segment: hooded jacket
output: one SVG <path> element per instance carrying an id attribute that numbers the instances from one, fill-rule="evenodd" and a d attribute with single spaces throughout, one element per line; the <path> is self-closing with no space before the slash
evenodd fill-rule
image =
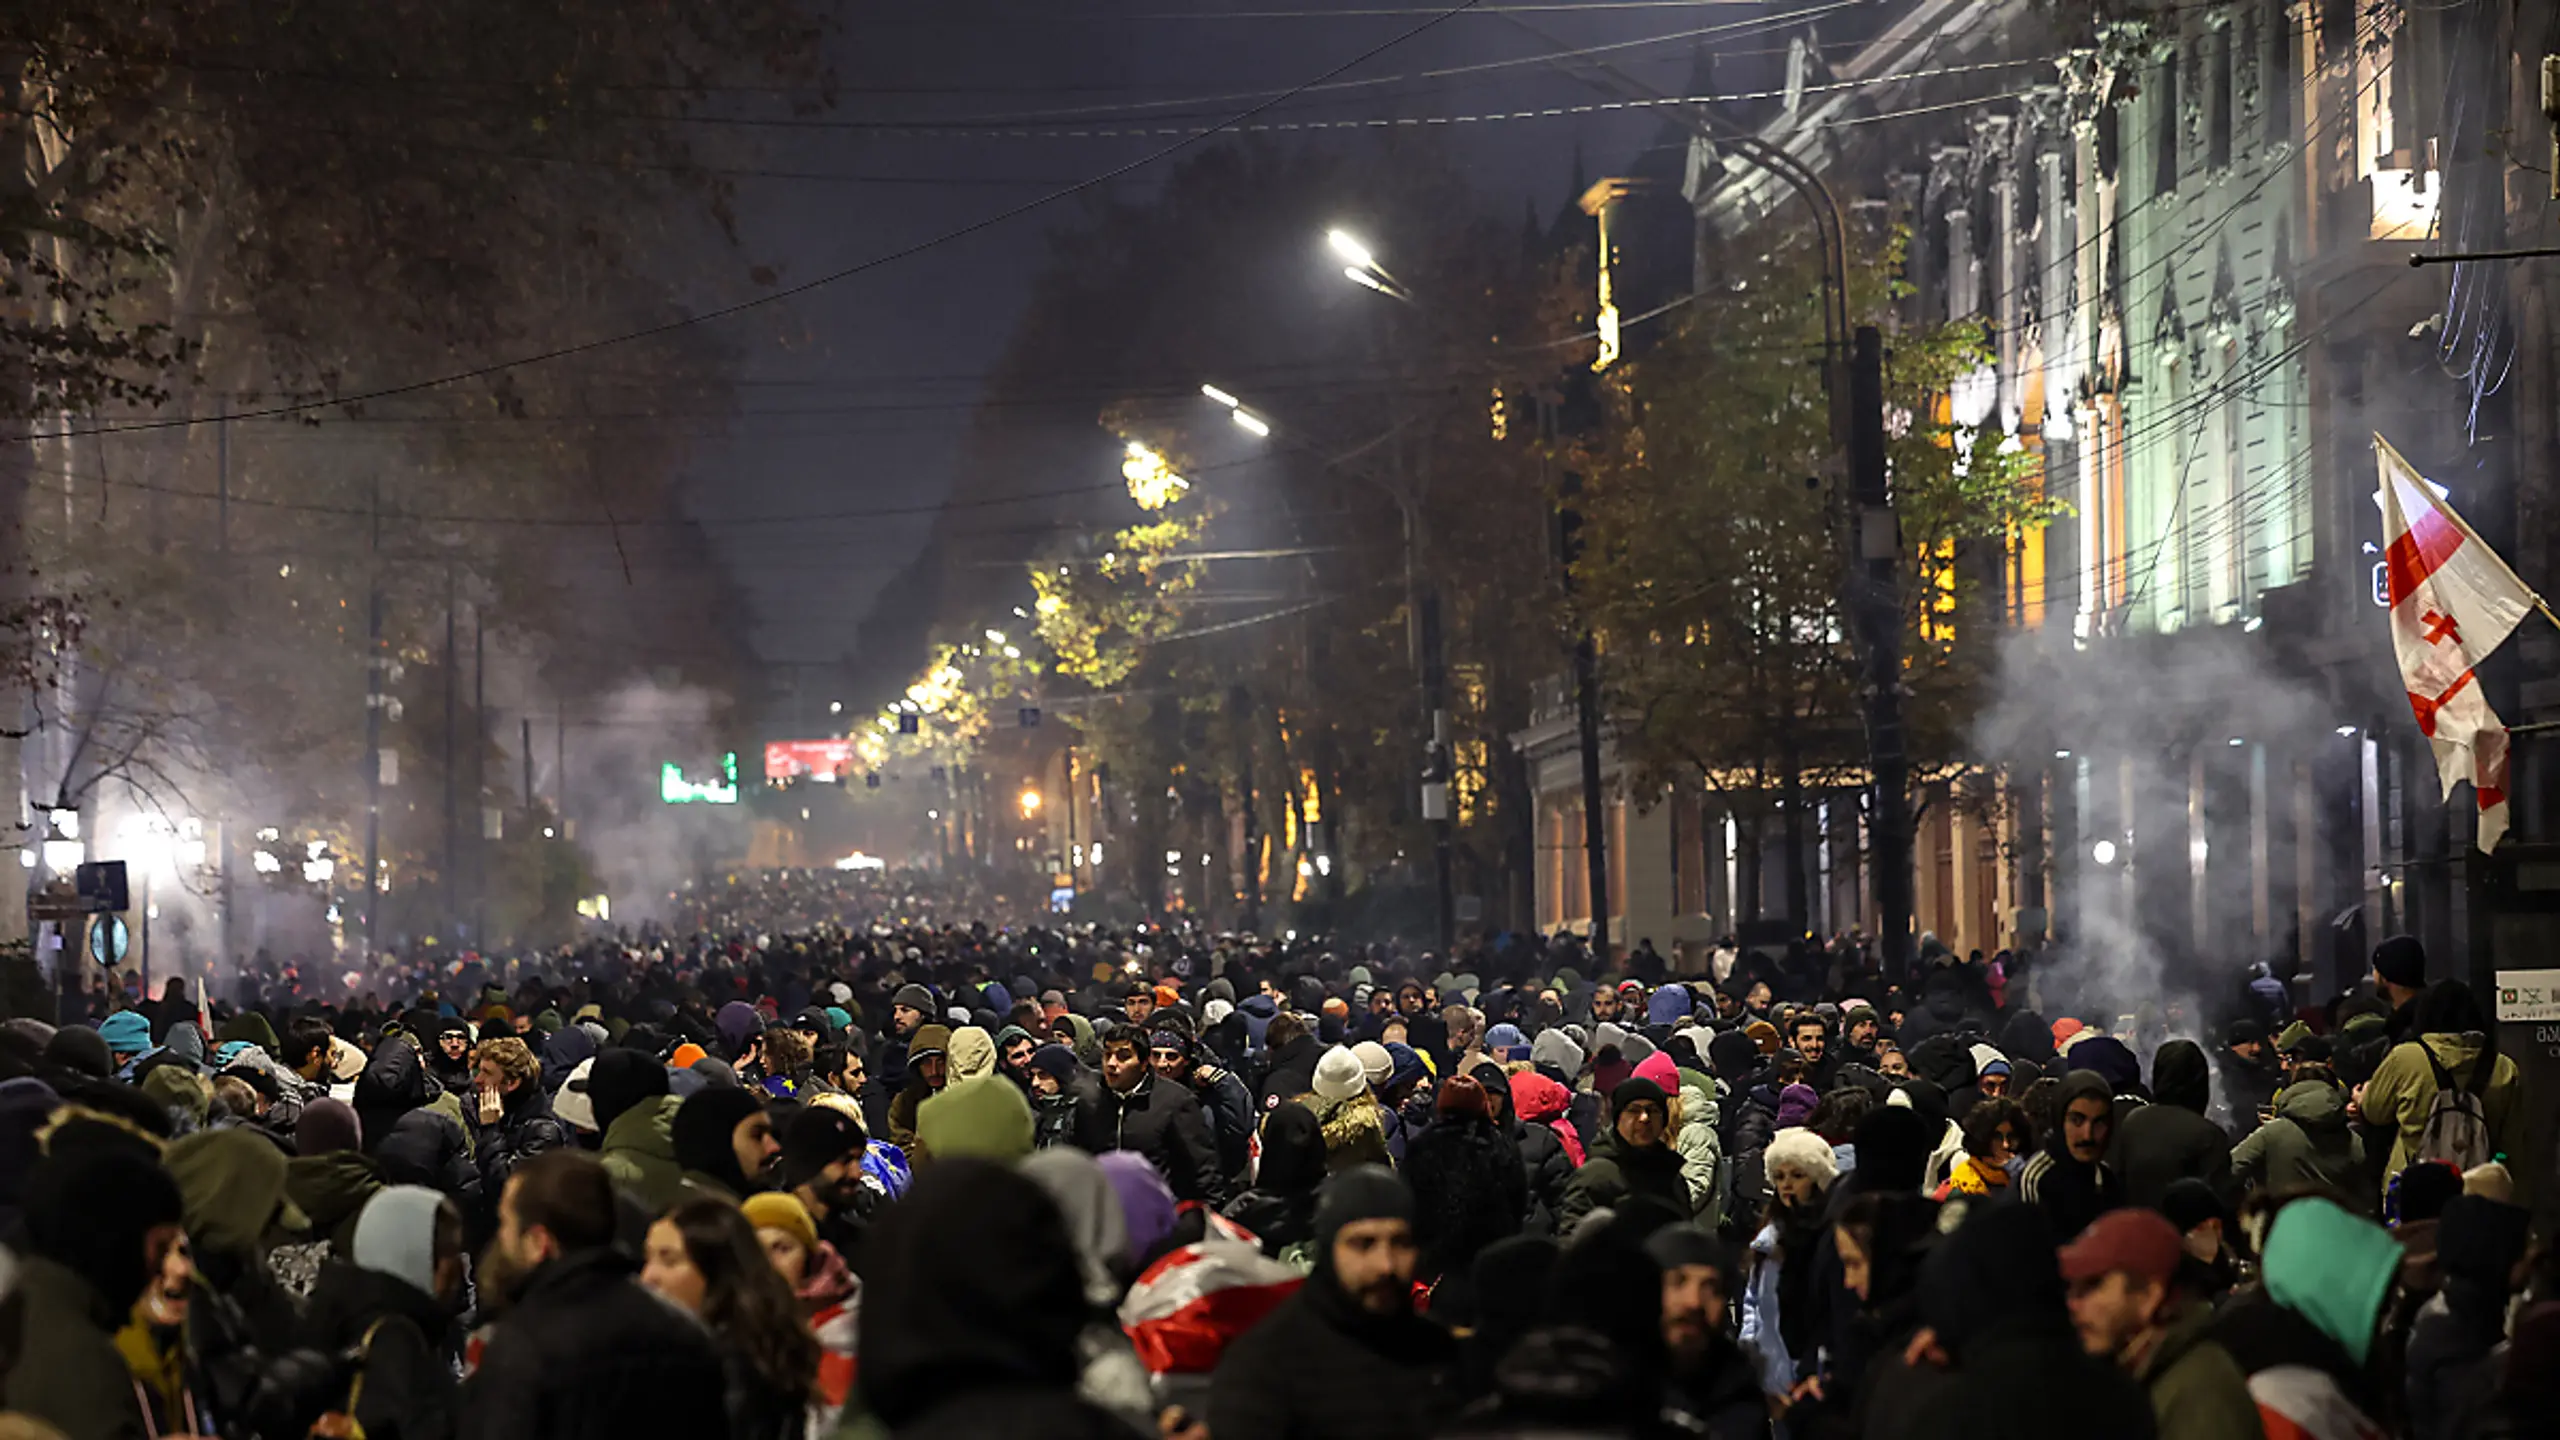
<path id="1" fill-rule="evenodd" d="M 1420 1248 L 1420 1276 L 1426 1280 L 1466 1272 L 1476 1254 L 1495 1241 L 1518 1234 L 1528 1210 L 1527 1178 L 1516 1151 L 1502 1130 L 1481 1115 L 1442 1115 L 1409 1143 L 1402 1171 L 1414 1194 L 1416 1238 Z"/>
<path id="2" fill-rule="evenodd" d="M 2370 1192 L 2361 1184 L 2366 1152 L 2347 1115 L 2347 1094 L 2337 1086 L 2320 1080 L 2287 1086 L 2275 1099 L 2275 1117 L 2243 1138 L 2231 1153 L 2232 1184 L 2241 1193 L 2261 1189 L 2279 1193 L 2321 1187 L 2367 1200 Z"/>
<path id="3" fill-rule="evenodd" d="M 1669 1095 L 1673 1147 L 1681 1156 L 1683 1177 L 1689 1189 L 1691 1218 L 1703 1227 L 1714 1228 L 1721 1222 L 1726 1183 L 1721 1140 L 1721 1113 L 1713 1080 L 1700 1072 L 1678 1068 L 1666 1050 L 1637 1065 L 1635 1074 L 1654 1081 Z"/>
<path id="4" fill-rule="evenodd" d="M 2499 1054 L 2485 1077 L 2476 1074 L 2484 1048 L 2481 1036 L 2431 1033 L 2391 1048 L 2366 1084 L 2360 1107 L 2369 1122 L 2386 1127 L 2392 1135 L 2392 1147 L 2384 1173 L 2386 1181 L 2406 1167 L 2416 1153 L 2439 1086 L 2435 1068 L 2440 1065 L 2454 1082 L 2479 1094 L 2493 1154 L 2519 1154 L 2523 1139 L 2522 1087 L 2515 1061 Z"/>
<path id="5" fill-rule="evenodd" d="M 2125 1204 L 2155 1209 L 2171 1183 L 2184 1178 L 2202 1179 L 2227 1201 L 2231 1199 L 2231 1144 L 2227 1132 L 2208 1118 L 2211 1068 L 2203 1050 L 2193 1042 L 2181 1039 L 2165 1042 L 2155 1056 L 2152 1075 L 2153 1102 L 2125 1115 L 2111 1139 L 2109 1160 L 2121 1171 Z"/>
<path id="6" fill-rule="evenodd" d="M 1323 1050 L 1313 1035 L 1302 1035 L 1269 1052 L 1269 1064 L 1257 1096 L 1258 1109 L 1267 1112 L 1277 1103 L 1311 1094 L 1314 1068 Z"/>
<path id="7" fill-rule="evenodd" d="M 618 1114 L 602 1135 L 599 1158 L 618 1189 L 654 1217 L 689 1195 L 673 1144 L 672 1119 L 681 1102 L 671 1094 L 645 1098 Z"/>
<path id="8" fill-rule="evenodd" d="M 2055 1235 L 2066 1238 L 2075 1236 L 2100 1214 L 2123 1204 L 2121 1180 L 2103 1160 L 2085 1163 L 2072 1157 L 2067 1146 L 2064 1125 L 2058 1119 L 2043 1147 L 2024 1165 L 2015 1188 L 2020 1200 L 2043 1211 Z M 2112 1103 L 2111 1086 L 2094 1071 L 2078 1070 L 2065 1075 L 2057 1099 L 2057 1115 L 2076 1099 L 2095 1098 Z"/>
<path id="9" fill-rule="evenodd" d="M 306 1316 L 309 1339 L 332 1352 L 363 1351 L 363 1388 L 355 1416 L 368 1440 L 441 1440 L 456 1433 L 460 1400 L 450 1341 L 455 1319 L 432 1295 L 393 1275 L 335 1258 L 322 1268 Z"/>
<path id="10" fill-rule="evenodd" d="M 1327 1173 L 1325 1141 L 1315 1114 L 1300 1102 L 1283 1100 L 1267 1116 L 1260 1131 L 1261 1155 L 1253 1187 L 1228 1204 L 1221 1213 L 1256 1235 L 1265 1254 L 1277 1259 L 1289 1258 L 1291 1251 L 1302 1255 L 1311 1235 L 1316 1192 Z"/>
<path id="11" fill-rule="evenodd" d="M 1080 1347 L 1091 1314 L 1079 1252 L 1056 1203 L 1036 1180 L 988 1162 L 959 1158 L 921 1171 L 908 1202 L 883 1210 L 870 1246 L 858 1330 L 860 1404 L 893 1436 L 988 1435 L 1024 1440 L 1080 1440 L 1129 1435 L 1125 1427 L 1076 1395 L 1083 1371 Z"/>

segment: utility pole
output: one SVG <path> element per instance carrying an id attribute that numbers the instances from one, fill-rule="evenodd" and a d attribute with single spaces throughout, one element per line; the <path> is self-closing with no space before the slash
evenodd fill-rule
<path id="1" fill-rule="evenodd" d="M 1873 325 L 1856 329 L 1850 362 L 1848 458 L 1855 545 L 1852 562 L 1852 612 L 1866 651 L 1866 721 L 1874 782 L 1870 843 L 1884 972 L 1897 985 L 1906 977 L 1911 959 L 1913 883 L 1908 753 L 1902 714 L 1902 629 L 1899 534 L 1892 506 L 1885 447 L 1881 334 Z"/>
<path id="2" fill-rule="evenodd" d="M 460 913 L 458 901 L 459 836 L 457 778 L 457 701 L 458 683 L 457 612 L 457 579 L 455 562 L 448 558 L 447 570 L 444 664 L 443 777 L 444 831 L 442 928 L 446 943 L 451 944 Z"/>
<path id="3" fill-rule="evenodd" d="M 1262 882 L 1262 835 L 1258 813 L 1258 799 L 1253 767 L 1252 704 L 1248 688 L 1240 683 L 1229 687 L 1228 706 L 1240 792 L 1243 842 L 1240 929 L 1249 934 L 1261 933 Z"/>
<path id="4" fill-rule="evenodd" d="M 368 639 L 367 648 L 367 834 L 364 873 L 366 954 L 369 959 L 379 953 L 380 837 L 382 775 L 382 719 L 386 701 L 383 644 L 386 599 L 380 570 L 381 490 L 378 474 L 372 481 L 370 502 Z"/>
<path id="5" fill-rule="evenodd" d="M 1421 698 L 1427 746 L 1423 791 L 1425 816 L 1431 822 L 1434 857 L 1434 907 L 1437 941 L 1444 965 L 1453 965 L 1456 933 L 1453 869 L 1453 821 L 1451 799 L 1451 718 L 1447 707 L 1445 647 L 1439 591 L 1427 582 L 1419 597 L 1417 622 L 1420 644 Z"/>
<path id="6" fill-rule="evenodd" d="M 235 947 L 234 825 L 228 816 L 217 821 L 218 873 L 220 915 L 219 940 L 223 965 L 233 965 L 237 958 Z M 218 565 L 228 593 L 230 573 L 229 546 L 229 424 L 227 395 L 217 395 L 217 539 Z"/>
<path id="7" fill-rule="evenodd" d="M 485 613 L 475 604 L 474 651 L 475 666 L 473 708 L 474 726 L 473 771 L 475 805 L 484 810 L 483 823 L 473 844 L 473 881 L 474 915 L 471 938 L 475 947 L 487 947 L 487 893 L 486 888 L 488 837 L 485 814 L 489 795 L 485 772 L 489 741 L 486 726 L 485 693 Z"/>
<path id="8" fill-rule="evenodd" d="M 528 715 L 521 719 L 520 753 L 522 760 L 523 781 L 522 785 L 523 801 L 529 820 L 535 803 L 534 761 L 531 749 L 532 742 L 531 729 L 533 719 Z"/>

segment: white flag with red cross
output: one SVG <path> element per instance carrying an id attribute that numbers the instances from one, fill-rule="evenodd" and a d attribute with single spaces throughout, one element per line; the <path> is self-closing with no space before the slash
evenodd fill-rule
<path id="1" fill-rule="evenodd" d="M 2442 490 L 2421 476 L 2388 442 L 2375 435 L 2385 539 L 2384 567 L 2394 649 L 2414 715 L 2433 748 L 2446 800 L 2461 781 L 2471 781 L 2478 810 L 2477 846 L 2492 852 L 2508 826 L 2509 734 L 2482 694 L 2475 670 L 2542 602 L 2455 513 Z"/>

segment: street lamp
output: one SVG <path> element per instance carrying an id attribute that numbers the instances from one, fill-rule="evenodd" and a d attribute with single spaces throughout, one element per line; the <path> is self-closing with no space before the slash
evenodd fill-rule
<path id="1" fill-rule="evenodd" d="M 1348 281 L 1412 304 L 1414 296 L 1379 263 L 1374 253 L 1360 240 L 1340 228 L 1328 230 L 1326 238 L 1329 248 L 1340 258 L 1347 262 L 1342 273 Z"/>
<path id="2" fill-rule="evenodd" d="M 1239 397 L 1215 385 L 1204 383 L 1200 388 L 1203 395 L 1227 408 L 1235 425 L 1258 438 L 1267 438 L 1273 433 L 1268 421 L 1244 408 Z"/>
<path id="3" fill-rule="evenodd" d="M 1344 471 L 1386 494 L 1399 507 L 1410 655 L 1418 686 L 1425 745 L 1418 806 L 1433 832 L 1437 936 L 1440 952 L 1448 955 L 1455 943 L 1453 832 L 1450 799 L 1452 721 L 1446 703 L 1446 669 L 1438 589 L 1423 582 L 1418 559 L 1422 531 L 1417 493 L 1358 471 Z M 1215 386 L 1203 384 L 1202 394 L 1228 407 L 1237 425 L 1260 437 L 1269 437 L 1272 427 L 1243 407 L 1239 398 Z M 1339 468 L 1339 462 L 1300 442 L 1295 447 L 1315 456 L 1328 470 Z M 1337 229 L 1330 237 L 1337 250 L 1357 243 Z"/>
<path id="4" fill-rule="evenodd" d="M 1026 787 L 1019 795 L 1018 802 L 1021 813 L 1026 820 L 1035 817 L 1042 808 L 1043 798 L 1038 789 Z"/>

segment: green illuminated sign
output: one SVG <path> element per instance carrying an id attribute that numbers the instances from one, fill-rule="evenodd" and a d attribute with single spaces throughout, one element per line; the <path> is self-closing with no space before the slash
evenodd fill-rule
<path id="1" fill-rule="evenodd" d="M 725 753 L 722 760 L 722 778 L 699 782 L 689 779 L 677 763 L 669 761 L 662 766 L 661 797 L 666 804 L 700 803 L 730 806 L 738 801 L 738 775 L 736 754 Z"/>

